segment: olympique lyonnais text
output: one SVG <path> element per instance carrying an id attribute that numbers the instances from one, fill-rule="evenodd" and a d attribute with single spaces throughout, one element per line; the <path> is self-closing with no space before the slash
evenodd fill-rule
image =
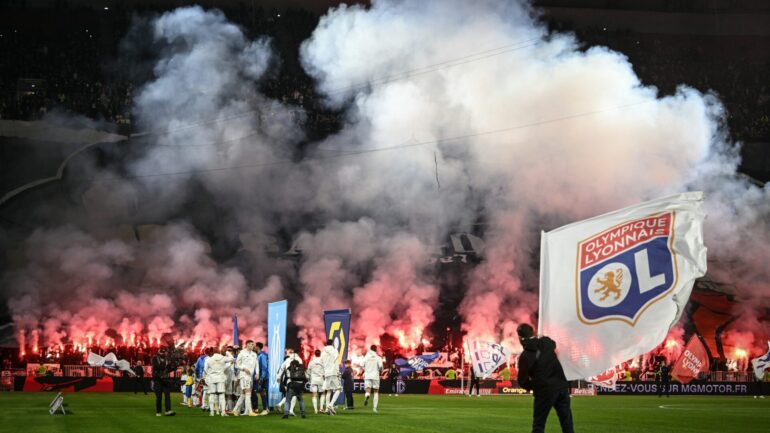
<path id="1" fill-rule="evenodd" d="M 689 369 L 695 377 L 699 373 L 703 363 L 702 361 L 688 350 L 685 350 L 683 359 L 683 363 L 684 367 Z"/>
<path id="2" fill-rule="evenodd" d="M 659 236 L 665 236 L 670 233 L 672 221 L 672 212 L 628 222 L 598 235 L 585 241 L 580 244 L 580 267 L 584 268 L 594 264 L 614 255 L 619 252 Z"/>

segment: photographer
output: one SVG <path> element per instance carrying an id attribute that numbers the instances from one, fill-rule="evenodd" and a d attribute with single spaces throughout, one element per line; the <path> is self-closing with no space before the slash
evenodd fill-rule
<path id="1" fill-rule="evenodd" d="M 170 392 L 172 388 L 172 380 L 168 374 L 176 369 L 176 363 L 173 354 L 165 347 L 161 347 L 156 355 L 152 359 L 152 371 L 153 387 L 156 397 L 156 416 L 174 416 L 175 412 L 171 410 Z M 161 399 L 163 395 L 165 398 L 165 413 L 161 413 Z"/>

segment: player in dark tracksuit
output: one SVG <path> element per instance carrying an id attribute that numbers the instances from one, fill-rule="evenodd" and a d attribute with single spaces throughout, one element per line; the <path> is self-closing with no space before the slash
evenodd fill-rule
<path id="1" fill-rule="evenodd" d="M 573 422 L 570 405 L 570 387 L 555 353 L 556 343 L 548 337 L 535 337 L 533 328 L 527 324 L 522 324 L 516 329 L 524 350 L 519 358 L 519 366 L 518 383 L 525 389 L 533 391 L 534 403 L 532 433 L 544 433 L 546 421 L 551 408 L 555 409 L 559 418 L 563 433 L 574 433 Z"/>

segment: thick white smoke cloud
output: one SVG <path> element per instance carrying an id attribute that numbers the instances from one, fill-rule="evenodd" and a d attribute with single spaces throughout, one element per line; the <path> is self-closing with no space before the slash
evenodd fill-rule
<path id="1" fill-rule="evenodd" d="M 709 218 L 707 234 L 713 258 L 745 261 L 751 275 L 764 276 L 763 266 L 751 262 L 766 248 L 767 229 L 758 216 L 767 214 L 767 192 L 735 178 L 738 159 L 718 128 L 724 110 L 717 99 L 682 85 L 672 96 L 659 96 L 655 88 L 642 86 L 626 56 L 599 46 L 582 51 L 572 35 L 547 35 L 543 26 L 534 21 L 528 5 L 517 2 L 411 1 L 378 0 L 369 7 L 340 7 L 327 14 L 302 50 L 303 62 L 333 106 L 352 102 L 347 130 L 330 140 L 339 148 L 355 150 L 424 142 L 428 144 L 365 155 L 345 163 L 340 172 L 356 174 L 354 179 L 327 178 L 318 189 L 354 192 L 336 196 L 340 206 L 385 201 L 389 206 L 380 212 L 418 230 L 421 216 L 433 213 L 437 231 L 472 221 L 473 204 L 479 203 L 488 219 L 485 260 L 474 272 L 462 309 L 466 330 L 473 335 L 515 341 L 515 322 L 534 320 L 536 283 L 531 262 L 538 231 L 675 191 L 697 188 L 707 190 Z M 754 290 L 736 289 L 753 297 L 769 294 L 766 283 Z M 442 189 L 435 190 L 434 151 Z M 492 54 L 472 57 L 481 51 Z"/>
<path id="2" fill-rule="evenodd" d="M 263 249 L 280 230 L 309 223 L 294 245 L 303 253 L 296 270 L 265 254 L 256 254 L 250 275 L 215 262 L 205 241 L 188 225 L 175 223 L 139 246 L 127 241 L 101 240 L 71 228 L 37 232 L 27 243 L 30 264 L 14 278 L 13 318 L 27 340 L 41 337 L 51 344 L 73 335 L 148 335 L 221 342 L 230 333 L 230 315 L 238 313 L 242 328 L 258 339 L 263 332 L 265 303 L 287 295 L 282 286 L 295 286 L 301 298 L 292 315 L 304 342 L 316 345 L 322 338 L 322 310 L 352 307 L 354 340 L 358 345 L 378 342 L 383 333 L 391 333 L 409 350 L 419 345 L 440 297 L 431 261 L 450 230 L 471 232 L 473 223 L 484 220 L 485 258 L 472 272 L 460 310 L 467 333 L 516 345 L 515 324 L 534 320 L 537 304 L 536 251 L 539 231 L 647 199 L 686 189 L 705 189 L 709 219 L 706 234 L 715 278 L 735 284 L 734 292 L 758 300 L 770 294 L 762 259 L 767 256 L 768 192 L 734 176 L 739 159 L 719 127 L 724 110 L 717 99 L 682 85 L 674 95 L 660 96 L 654 88 L 642 86 L 626 56 L 598 46 L 583 51 L 572 35 L 548 34 L 528 5 L 517 1 L 375 0 L 369 7 L 341 6 L 328 12 L 300 51 L 303 65 L 331 106 L 346 109 L 342 131 L 305 149 L 304 159 L 288 164 L 303 133 L 291 120 L 303 112 L 268 99 L 253 90 L 272 60 L 267 40 L 250 41 L 218 12 L 184 7 L 154 20 L 153 42 L 162 48 L 153 79 L 137 92 L 135 112 L 141 129 L 151 131 L 149 150 L 130 167 L 134 179 L 116 183 L 115 190 L 139 191 L 159 221 L 175 215 L 201 185 L 214 199 L 207 201 L 233 215 L 235 221 L 218 221 L 230 235 L 250 233 L 253 252 Z M 68 289 L 73 295 L 61 306 L 48 302 Z M 74 245 L 78 248 L 63 255 L 61 245 Z M 752 332 L 768 332 L 754 320 Z"/>
<path id="3" fill-rule="evenodd" d="M 143 221 L 163 221 L 179 214 L 181 205 L 196 199 L 189 196 L 196 182 L 215 198 L 207 203 L 230 211 L 244 232 L 263 227 L 267 210 L 260 201 L 269 201 L 271 170 L 218 170 L 233 165 L 251 165 L 283 158 L 290 153 L 286 146 L 302 137 L 291 121 L 289 109 L 256 93 L 255 86 L 272 61 L 267 40 L 249 41 L 237 26 L 228 22 L 222 13 L 193 7 L 177 9 L 152 20 L 150 40 L 140 42 L 159 47 L 153 78 L 137 91 L 133 109 L 138 129 L 148 131 L 146 148 L 136 151 L 128 176 L 92 169 L 96 182 L 83 196 L 89 218 L 85 223 L 91 234 L 72 226 L 37 231 L 25 243 L 27 266 L 9 276 L 12 292 L 10 306 L 22 346 L 73 344 L 158 344 L 163 337 L 173 337 L 174 343 L 198 346 L 231 343 L 233 315 L 238 315 L 242 338 L 264 339 L 266 303 L 283 297 L 283 284 L 276 274 L 281 266 L 263 266 L 257 281 L 248 281 L 238 268 L 221 265 L 211 257 L 210 246 L 190 224 L 172 223 L 117 237 L 114 225 L 130 218 L 139 202 Z M 196 178 L 194 171 L 211 171 L 212 175 Z M 233 237 L 238 235 L 227 228 L 217 231 Z"/>

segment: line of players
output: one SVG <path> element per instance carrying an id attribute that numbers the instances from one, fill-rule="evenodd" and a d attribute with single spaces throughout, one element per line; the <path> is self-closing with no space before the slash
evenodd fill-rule
<path id="1" fill-rule="evenodd" d="M 257 416 L 269 414 L 267 397 L 268 381 L 268 355 L 262 351 L 263 344 L 248 340 L 236 357 L 232 348 L 227 348 L 222 355 L 210 349 L 197 360 L 195 367 L 195 388 L 199 390 L 202 410 L 210 409 L 210 415 Z M 302 419 L 306 417 L 303 394 L 309 381 L 314 413 L 336 415 L 335 405 L 341 390 L 339 362 L 340 354 L 329 339 L 322 350 L 316 350 L 314 358 L 305 366 L 301 358 L 290 348 L 286 349 L 286 355 L 278 371 L 276 381 L 284 396 L 276 408 L 283 408 L 285 419 L 294 414 L 295 405 L 299 402 Z M 364 357 L 362 364 L 365 384 L 365 406 L 373 394 L 373 413 L 378 411 L 380 377 L 383 370 L 383 359 L 376 353 L 377 347 L 372 345 Z M 263 412 L 255 411 L 252 405 L 252 387 L 262 399 Z M 234 395 L 239 396 L 233 405 Z"/>

